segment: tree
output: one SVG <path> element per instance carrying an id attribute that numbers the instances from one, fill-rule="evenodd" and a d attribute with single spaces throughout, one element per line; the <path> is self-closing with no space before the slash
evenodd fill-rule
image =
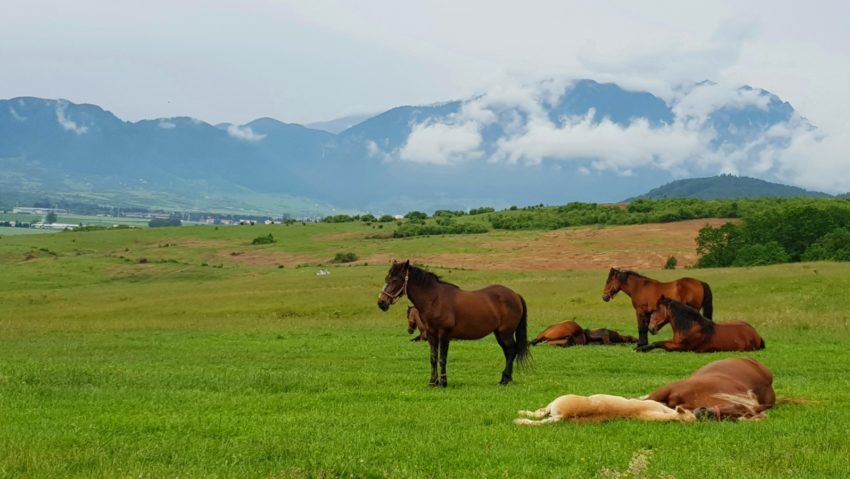
<path id="1" fill-rule="evenodd" d="M 57 216 L 55 212 L 51 211 L 46 216 L 45 223 L 50 224 L 56 223 L 57 219 Z"/>

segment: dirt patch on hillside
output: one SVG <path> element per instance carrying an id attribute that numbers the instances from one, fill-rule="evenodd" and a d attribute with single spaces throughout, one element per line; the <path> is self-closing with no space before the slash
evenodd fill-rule
<path id="1" fill-rule="evenodd" d="M 591 270 L 606 269 L 613 266 L 635 269 L 658 269 L 663 267 L 669 256 L 676 256 L 679 268 L 693 265 L 697 260 L 695 239 L 700 228 L 706 225 L 718 226 L 730 221 L 726 219 L 700 219 L 673 223 L 591 228 L 564 229 L 543 233 L 523 241 L 512 239 L 489 240 L 480 245 L 491 251 L 485 254 L 446 254 L 424 255 L 416 259 L 429 265 L 447 267 L 461 267 L 474 269 L 531 271 L 536 270 Z"/>

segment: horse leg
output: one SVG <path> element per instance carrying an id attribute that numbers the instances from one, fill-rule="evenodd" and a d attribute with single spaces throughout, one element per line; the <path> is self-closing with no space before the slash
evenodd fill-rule
<path id="1" fill-rule="evenodd" d="M 517 353 L 516 343 L 511 333 L 503 337 L 498 330 L 495 333 L 497 341 L 502 348 L 505 358 L 506 363 L 502 375 L 500 382 L 501 385 L 506 385 L 512 382 L 512 373 L 513 363 Z"/>
<path id="2" fill-rule="evenodd" d="M 551 424 L 559 421 L 563 418 L 559 417 L 547 417 L 547 418 L 537 421 L 529 419 L 518 418 L 513 421 L 515 425 L 523 425 L 538 426 L 542 425 Z"/>
<path id="3" fill-rule="evenodd" d="M 517 415 L 524 417 L 535 419 L 541 419 L 547 417 L 549 414 L 549 410 L 548 405 L 547 407 L 541 408 L 535 411 L 521 410 L 517 411 Z"/>
<path id="4" fill-rule="evenodd" d="M 429 337 L 428 340 L 430 348 L 430 354 L 431 376 L 429 386 L 438 386 L 437 375 L 438 346 L 436 338 Z"/>
<path id="5" fill-rule="evenodd" d="M 443 335 L 439 340 L 439 349 L 440 375 L 438 385 L 442 387 L 447 387 L 447 375 L 446 370 L 447 358 L 449 346 L 450 339 L 447 335 Z"/>
<path id="6" fill-rule="evenodd" d="M 637 318 L 639 337 L 637 347 L 646 346 L 648 343 L 648 333 L 649 325 L 651 314 L 646 313 L 642 311 L 637 311 Z"/>

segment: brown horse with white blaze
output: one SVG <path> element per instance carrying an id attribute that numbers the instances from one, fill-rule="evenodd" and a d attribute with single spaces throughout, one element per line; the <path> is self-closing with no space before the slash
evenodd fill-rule
<path id="1" fill-rule="evenodd" d="M 648 344 L 648 326 L 651 314 L 662 295 L 675 299 L 698 309 L 702 309 L 706 318 L 711 319 L 713 314 L 713 298 L 711 289 L 707 283 L 693 278 L 681 278 L 671 282 L 661 282 L 632 271 L 611 268 L 603 290 L 602 299 L 606 302 L 610 301 L 618 292 L 622 291 L 630 297 L 636 314 L 639 334 L 638 347 Z"/>
<path id="2" fill-rule="evenodd" d="M 689 377 L 662 387 L 650 394 L 647 399 L 660 402 L 671 408 L 692 410 L 699 419 L 758 419 L 763 417 L 763 411 L 774 406 L 776 402 L 776 396 L 772 386 L 773 378 L 771 371 L 757 360 L 750 358 L 730 358 L 713 362 L 700 368 Z"/>
<path id="3" fill-rule="evenodd" d="M 412 265 L 407 261 L 400 263 L 394 261 L 386 277 L 386 283 L 379 295 L 378 305 L 381 310 L 387 311 L 391 305 L 405 294 L 415 307 L 426 330 L 431 352 L 431 373 L 430 386 L 447 386 L 446 365 L 450 339 L 470 340 L 479 339 L 493 333 L 505 356 L 505 364 L 500 383 L 505 385 L 511 382 L 514 361 L 521 364 L 530 358 L 527 333 L 527 309 L 524 299 L 518 294 L 505 286 L 493 285 L 474 291 L 466 291 L 453 284 L 444 281 L 435 274 Z M 440 366 L 439 377 L 436 370 L 438 361 Z"/>
<path id="4" fill-rule="evenodd" d="M 764 341 L 753 327 L 748 323 L 741 321 L 714 322 L 702 316 L 698 310 L 678 301 L 662 296 L 659 300 L 655 310 L 651 315 L 649 329 L 654 334 L 668 322 L 674 331 L 673 339 L 666 341 L 661 341 L 638 347 L 637 352 L 646 352 L 658 348 L 668 351 L 715 352 L 722 351 L 753 351 L 765 348 Z"/>

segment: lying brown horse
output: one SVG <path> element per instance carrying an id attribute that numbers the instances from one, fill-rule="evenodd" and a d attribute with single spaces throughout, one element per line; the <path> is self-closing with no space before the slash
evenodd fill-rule
<path id="1" fill-rule="evenodd" d="M 637 352 L 646 352 L 659 347 L 667 351 L 713 352 L 720 351 L 751 351 L 765 348 L 764 341 L 750 324 L 743 321 L 731 321 L 716 323 L 702 316 L 698 310 L 678 301 L 662 296 L 658 301 L 655 311 L 651 315 L 649 327 L 653 334 L 669 322 L 674 334 L 672 339 L 667 341 L 661 341 L 638 347 Z"/>
<path id="2" fill-rule="evenodd" d="M 603 290 L 602 299 L 608 303 L 620 290 L 630 296 L 636 314 L 639 334 L 638 347 L 648 344 L 648 326 L 651 313 L 655 308 L 658 300 L 662 295 L 675 299 L 698 309 L 703 309 L 706 318 L 711 319 L 713 314 L 713 302 L 711 289 L 707 283 L 693 278 L 683 278 L 670 282 L 660 282 L 632 271 L 621 270 L 616 268 L 611 268 Z"/>
<path id="3" fill-rule="evenodd" d="M 699 369 L 686 379 L 662 387 L 650 394 L 648 399 L 660 402 L 671 408 L 682 408 L 693 411 L 698 418 L 721 419 L 761 418 L 763 411 L 774 406 L 777 400 L 772 386 L 773 379 L 771 371 L 757 360 L 749 358 L 732 358 L 713 362 Z"/>
<path id="4" fill-rule="evenodd" d="M 427 331 L 418 311 L 415 307 L 409 306 L 407 311 L 408 327 L 408 334 L 413 334 L 418 328 L 420 334 L 412 339 L 411 341 L 427 341 Z"/>
<path id="5" fill-rule="evenodd" d="M 534 345 L 544 342 L 552 346 L 566 346 L 593 344 L 594 343 L 606 345 L 620 343 L 633 343 L 637 342 L 637 338 L 621 335 L 615 331 L 607 329 L 598 329 L 594 330 L 584 329 L 574 321 L 567 320 L 548 327 L 535 338 L 530 344 Z"/>
<path id="6" fill-rule="evenodd" d="M 378 307 L 385 312 L 399 298 L 406 295 L 418 311 L 427 333 L 427 337 L 431 350 L 431 373 L 430 386 L 447 386 L 446 365 L 450 339 L 479 339 L 493 333 L 505 356 L 505 368 L 502 373 L 500 384 L 511 383 L 514 359 L 521 365 L 530 357 L 527 334 L 527 308 L 524 299 L 509 288 L 499 285 L 492 285 L 476 291 L 466 291 L 453 284 L 441 280 L 437 275 L 412 265 L 407 260 L 403 263 L 394 262 L 387 275 L 385 285 L 379 294 Z M 438 360 L 440 364 L 440 374 L 438 379 L 437 372 Z"/>

